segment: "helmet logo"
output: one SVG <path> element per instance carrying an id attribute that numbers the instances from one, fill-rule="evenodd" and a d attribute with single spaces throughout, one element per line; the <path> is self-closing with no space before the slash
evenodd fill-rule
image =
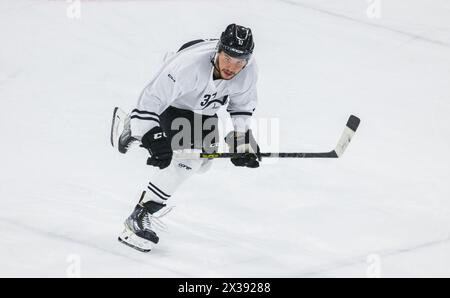
<path id="1" fill-rule="evenodd" d="M 245 32 L 245 36 L 244 37 L 240 37 L 238 32 L 239 26 L 236 26 L 236 33 L 235 35 L 237 39 L 239 45 L 242 46 L 244 42 L 248 37 L 249 31 L 247 28 L 239 27 Z M 242 31 L 241 32 L 242 34 Z"/>

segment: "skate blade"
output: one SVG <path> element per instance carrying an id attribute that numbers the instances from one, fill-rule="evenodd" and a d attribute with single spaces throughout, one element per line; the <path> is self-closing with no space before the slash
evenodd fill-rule
<path id="1" fill-rule="evenodd" d="M 155 244 L 145 239 L 141 238 L 137 236 L 130 230 L 126 227 L 123 232 L 118 238 L 119 242 L 124 244 L 141 252 L 145 253 L 150 252 L 153 248 Z"/>

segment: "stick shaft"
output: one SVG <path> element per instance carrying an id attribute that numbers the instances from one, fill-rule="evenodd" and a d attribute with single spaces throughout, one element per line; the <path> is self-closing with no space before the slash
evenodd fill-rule
<path id="1" fill-rule="evenodd" d="M 276 153 L 273 152 L 269 153 L 260 153 L 261 157 L 268 158 L 338 158 L 337 154 L 333 151 L 329 152 L 317 153 L 290 152 L 291 153 L 282 153 L 284 152 Z M 214 154 L 200 154 L 200 158 L 235 158 L 242 157 L 246 155 L 246 153 L 216 153 Z"/>
<path id="2" fill-rule="evenodd" d="M 293 152 L 286 153 L 280 152 L 260 153 L 261 157 L 266 158 L 337 158 L 338 156 L 334 150 L 330 152 L 315 153 Z M 204 159 L 234 158 L 244 157 L 247 153 L 214 153 L 210 154 L 204 153 L 180 153 L 178 154 L 174 152 L 174 159 L 195 159 L 199 158 Z"/>

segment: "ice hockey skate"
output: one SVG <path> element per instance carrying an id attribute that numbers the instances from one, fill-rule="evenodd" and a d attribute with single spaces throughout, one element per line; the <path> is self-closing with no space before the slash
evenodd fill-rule
<path id="1" fill-rule="evenodd" d="M 150 201 L 143 203 L 143 199 L 145 195 L 145 191 L 144 191 L 138 204 L 131 215 L 126 219 L 124 224 L 125 226 L 124 230 L 118 239 L 122 243 L 135 249 L 142 252 L 150 252 L 159 241 L 159 238 L 155 232 L 155 228 L 161 230 L 167 230 L 165 224 L 161 222 L 160 218 L 167 214 L 172 208 L 165 209 L 163 213 L 156 215 L 154 214 L 166 206 L 165 204 L 157 203 L 159 202 Z"/>
<path id="2" fill-rule="evenodd" d="M 124 111 L 117 107 L 113 111 L 113 117 L 111 129 L 111 143 L 113 147 L 118 149 L 119 152 L 125 154 L 133 142 L 137 141 L 137 138 L 132 137 L 131 132 L 130 119 L 130 115 L 126 114 Z"/>

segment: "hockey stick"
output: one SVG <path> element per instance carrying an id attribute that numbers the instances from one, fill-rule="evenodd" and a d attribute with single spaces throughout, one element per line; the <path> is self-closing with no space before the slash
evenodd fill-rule
<path id="1" fill-rule="evenodd" d="M 261 157 L 268 158 L 339 158 L 344 153 L 346 149 L 353 137 L 360 123 L 360 119 L 352 114 L 348 120 L 345 128 L 334 150 L 328 152 L 306 153 L 302 152 L 280 153 L 260 153 Z M 247 153 L 214 153 L 210 154 L 206 153 L 192 153 L 174 152 L 174 159 L 196 159 L 200 158 L 205 159 L 229 158 L 233 158 L 244 157 Z"/>
<path id="2" fill-rule="evenodd" d="M 360 119 L 352 114 L 348 120 L 345 128 L 334 150 L 327 152 L 308 153 L 302 152 L 278 153 L 260 153 L 261 157 L 268 158 L 339 158 L 345 151 L 353 137 L 360 123 Z M 210 154 L 206 153 L 194 153 L 190 152 L 174 151 L 173 158 L 176 159 L 206 159 L 229 158 L 236 158 L 244 156 L 249 153 L 214 153 Z M 120 128 L 128 115 L 119 108 L 114 109 L 110 140 L 113 147 L 117 149 L 117 145 Z"/>

